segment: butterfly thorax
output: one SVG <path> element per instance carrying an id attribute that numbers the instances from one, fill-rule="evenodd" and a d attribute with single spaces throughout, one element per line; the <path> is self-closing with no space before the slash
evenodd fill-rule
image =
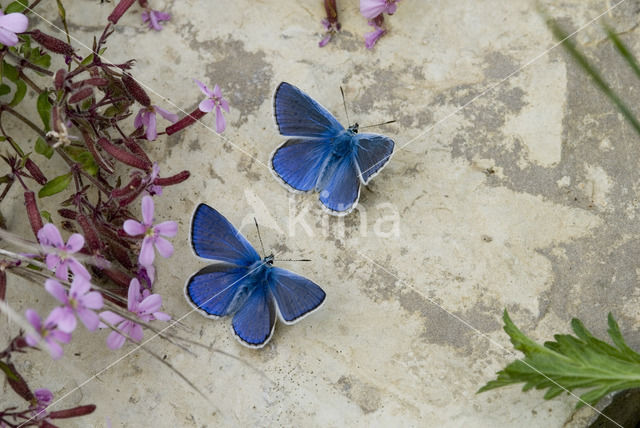
<path id="1" fill-rule="evenodd" d="M 355 142 L 353 137 L 357 134 L 359 125 L 357 123 L 340 132 L 335 138 L 332 142 L 333 154 L 339 157 L 347 156 L 352 154 L 355 148 Z"/>

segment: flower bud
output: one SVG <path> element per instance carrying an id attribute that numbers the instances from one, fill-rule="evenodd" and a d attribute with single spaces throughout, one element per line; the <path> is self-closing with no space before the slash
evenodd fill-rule
<path id="1" fill-rule="evenodd" d="M 165 131 L 167 135 L 171 135 L 191 125 L 204 116 L 207 113 L 202 111 L 197 107 L 193 112 L 179 120 L 179 121 L 167 127 Z"/>
<path id="2" fill-rule="evenodd" d="M 60 90 L 63 89 L 66 75 L 66 70 L 62 69 L 59 69 L 56 73 L 54 79 L 54 86 L 56 90 Z"/>
<path id="3" fill-rule="evenodd" d="M 75 220 L 77 215 L 78 214 L 74 211 L 69 209 L 63 208 L 58 210 L 58 214 L 63 218 Z"/>
<path id="4" fill-rule="evenodd" d="M 76 215 L 76 220 L 80 226 L 84 234 L 85 239 L 87 246 L 94 254 L 100 250 L 103 246 L 94 226 L 85 215 L 81 214 Z"/>
<path id="5" fill-rule="evenodd" d="M 79 102 L 93 95 L 93 88 L 91 87 L 85 87 L 79 90 L 69 97 L 68 101 L 71 105 L 72 104 Z"/>
<path id="6" fill-rule="evenodd" d="M 53 411 L 48 413 L 48 418 L 54 419 L 69 418 L 86 415 L 91 413 L 96 410 L 96 405 L 83 405 L 68 409 L 57 411 Z"/>
<path id="7" fill-rule="evenodd" d="M 41 185 L 47 184 L 47 180 L 42 172 L 35 162 L 34 162 L 28 157 L 25 163 L 25 167 L 30 173 L 34 180 Z"/>
<path id="8" fill-rule="evenodd" d="M 122 77 L 122 82 L 126 89 L 129 94 L 138 102 L 145 107 L 149 107 L 151 105 L 151 101 L 149 97 L 144 90 L 138 83 L 135 79 L 128 74 L 124 73 Z"/>
<path id="9" fill-rule="evenodd" d="M 68 56 L 74 56 L 74 51 L 72 46 L 65 42 L 52 36 L 45 34 L 38 30 L 31 31 L 31 37 L 37 42 L 45 48 L 53 52 L 61 54 Z"/>
<path id="10" fill-rule="evenodd" d="M 105 151 L 118 160 L 126 164 L 139 169 L 147 171 L 151 169 L 151 164 L 125 150 L 120 147 L 113 145 L 107 138 L 102 137 L 98 139 L 98 143 Z"/>
<path id="11" fill-rule="evenodd" d="M 159 177 L 154 180 L 153 184 L 161 186 L 165 186 L 178 184 L 186 180 L 190 177 L 190 171 L 184 170 L 172 176 L 168 177 Z"/>
<path id="12" fill-rule="evenodd" d="M 35 193 L 31 191 L 25 191 L 24 194 L 25 203 L 28 217 L 33 232 L 36 237 L 39 230 L 42 229 L 43 225 L 42 219 L 36 204 Z"/>
<path id="13" fill-rule="evenodd" d="M 108 20 L 115 25 L 118 21 L 123 15 L 133 4 L 136 0 L 121 0 L 110 15 L 109 14 Z"/>

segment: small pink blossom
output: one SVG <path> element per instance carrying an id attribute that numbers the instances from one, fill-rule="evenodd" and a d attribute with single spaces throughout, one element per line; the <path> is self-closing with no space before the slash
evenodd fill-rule
<path id="1" fill-rule="evenodd" d="M 160 24 L 161 21 L 169 21 L 171 17 L 170 14 L 163 12 L 148 9 L 142 12 L 142 22 L 148 24 L 149 29 L 153 29 L 160 32 L 163 28 Z"/>
<path id="2" fill-rule="evenodd" d="M 400 0 L 360 0 L 360 11 L 363 16 L 368 19 L 373 19 L 380 15 L 384 13 L 391 15 L 395 13 L 397 8 L 397 2 Z"/>
<path id="3" fill-rule="evenodd" d="M 54 316 L 53 312 L 49 315 L 43 324 L 40 317 L 34 309 L 27 309 L 25 313 L 27 319 L 36 331 L 36 336 L 29 334 L 26 335 L 25 339 L 28 345 L 33 347 L 37 346 L 40 341 L 44 340 L 51 355 L 54 360 L 61 358 L 63 354 L 62 348 L 58 342 L 63 343 L 68 343 L 71 339 L 71 335 L 58 329 L 54 320 L 53 321 Z"/>
<path id="4" fill-rule="evenodd" d="M 18 38 L 16 34 L 25 32 L 28 27 L 28 19 L 23 13 L 12 13 L 5 15 L 0 10 L 0 43 L 6 46 L 15 46 L 18 42 Z"/>
<path id="5" fill-rule="evenodd" d="M 375 45 L 381 36 L 387 33 L 385 29 L 376 25 L 375 21 L 369 21 L 369 25 L 373 26 L 375 29 L 374 31 L 365 34 L 365 45 L 367 49 L 372 49 Z"/>
<path id="6" fill-rule="evenodd" d="M 177 223 L 174 221 L 166 221 L 154 226 L 154 203 L 151 196 L 145 195 L 142 199 L 142 211 L 143 223 L 130 219 L 125 221 L 123 225 L 124 231 L 131 236 L 144 235 L 138 262 L 143 266 L 152 266 L 155 256 L 154 245 L 162 257 L 169 258 L 173 253 L 173 245 L 161 236 L 171 237 L 175 236 L 177 232 Z"/>
<path id="7" fill-rule="evenodd" d="M 229 105 L 226 99 L 222 98 L 222 93 L 220 87 L 216 84 L 213 90 L 211 90 L 201 82 L 195 79 L 193 79 L 203 93 L 208 97 L 208 98 L 199 103 L 199 109 L 203 112 L 209 112 L 216 108 L 216 132 L 221 133 L 226 129 L 226 122 L 222 112 L 223 108 L 228 113 L 230 112 Z"/>
<path id="8" fill-rule="evenodd" d="M 33 392 L 36 400 L 36 404 L 32 407 L 33 413 L 38 419 L 43 419 L 47 417 L 46 408 L 52 403 L 53 399 L 53 395 L 51 391 L 45 388 L 37 389 Z"/>
<path id="9" fill-rule="evenodd" d="M 103 305 L 103 299 L 101 294 L 96 291 L 90 291 L 91 285 L 88 280 L 80 276 L 76 276 L 71 285 L 68 296 L 62 285 L 57 281 L 49 278 L 45 283 L 45 289 L 54 297 L 64 305 L 54 309 L 51 314 L 51 318 L 57 325 L 60 330 L 66 333 L 71 333 L 77 326 L 76 315 L 77 315 L 89 331 L 93 331 L 97 329 L 99 324 L 99 317 L 93 310 L 101 309 Z"/>
<path id="10" fill-rule="evenodd" d="M 146 190 L 151 196 L 158 195 L 162 195 L 162 187 L 154 184 L 155 179 L 158 178 L 159 172 L 159 167 L 157 162 L 154 162 L 152 166 L 152 170 L 147 176 L 142 179 L 142 185 L 144 185 Z"/>
<path id="11" fill-rule="evenodd" d="M 128 292 L 128 310 L 135 315 L 142 321 L 146 323 L 154 320 L 167 321 L 171 319 L 169 315 L 163 312 L 159 311 L 162 305 L 162 297 L 158 294 L 152 294 L 147 288 L 141 292 L 139 281 L 135 278 L 131 280 Z M 144 333 L 141 325 L 137 323 L 124 318 L 116 313 L 109 311 L 104 311 L 100 315 L 104 320 L 116 328 L 119 331 L 112 331 L 107 338 L 107 344 L 109 348 L 114 350 L 122 347 L 127 337 L 137 342 L 142 340 Z M 101 323 L 100 328 L 106 328 L 107 324 Z"/>
<path id="12" fill-rule="evenodd" d="M 84 237 L 76 233 L 71 235 L 65 244 L 59 231 L 53 224 L 48 223 L 38 231 L 37 236 L 42 247 L 47 254 L 45 259 L 47 267 L 51 270 L 55 272 L 56 277 L 63 280 L 68 280 L 68 270 L 70 269 L 75 276 L 81 276 L 87 279 L 91 277 L 86 268 L 71 255 L 81 250 L 84 245 Z"/>
<path id="13" fill-rule="evenodd" d="M 142 107 L 139 111 L 134 120 L 134 128 L 145 127 L 146 129 L 146 136 L 148 141 L 154 141 L 157 136 L 156 113 L 159 113 L 162 117 L 171 122 L 174 123 L 179 119 L 177 115 L 159 107 L 154 105 L 147 107 Z"/>

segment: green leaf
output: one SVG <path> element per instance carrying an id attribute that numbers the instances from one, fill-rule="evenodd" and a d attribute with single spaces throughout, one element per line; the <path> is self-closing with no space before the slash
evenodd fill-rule
<path id="1" fill-rule="evenodd" d="M 0 96 L 6 95 L 7 94 L 11 92 L 11 89 L 8 85 L 4 84 L 0 84 Z"/>
<path id="2" fill-rule="evenodd" d="M 573 319 L 571 323 L 575 336 L 559 334 L 554 336 L 555 341 L 546 342 L 543 347 L 530 339 L 517 328 L 505 309 L 503 319 L 505 324 L 504 328 L 515 348 L 524 354 L 524 358 L 513 362 L 497 373 L 498 377 L 479 389 L 478 393 L 517 383 L 524 383 L 523 392 L 532 389 L 547 389 L 544 399 L 551 399 L 565 392 L 577 389 L 588 389 L 580 397 L 577 407 L 581 407 L 585 404 L 594 405 L 603 397 L 612 392 L 636 387 L 640 387 L 640 355 L 626 344 L 612 315 L 609 313 L 609 335 L 615 347 L 593 336 L 578 319 Z"/>
<path id="3" fill-rule="evenodd" d="M 50 213 L 49 212 L 45 210 L 41 210 L 40 213 L 43 218 L 48 222 L 50 223 L 52 222 L 52 218 Z"/>
<path id="4" fill-rule="evenodd" d="M 43 123 L 45 128 L 45 132 L 49 132 L 51 130 L 50 125 L 51 115 L 51 111 L 52 105 L 49 100 L 49 93 L 45 90 L 38 96 L 37 103 L 37 110 Z"/>
<path id="5" fill-rule="evenodd" d="M 25 11 L 28 5 L 28 1 L 26 0 L 18 0 L 9 4 L 4 11 L 4 14 L 15 13 L 13 12 L 21 13 Z"/>
<path id="6" fill-rule="evenodd" d="M 54 153 L 54 149 L 48 144 L 40 137 L 38 137 L 35 143 L 35 152 L 40 154 L 50 159 Z"/>
<path id="7" fill-rule="evenodd" d="M 72 176 L 72 172 L 59 176 L 53 179 L 48 182 L 42 187 L 38 193 L 38 197 L 41 198 L 53 195 L 65 190 L 70 183 Z"/>
<path id="8" fill-rule="evenodd" d="M 82 65 L 86 65 L 90 64 L 93 60 L 94 56 L 94 54 L 90 54 L 82 60 L 80 64 Z"/>
<path id="9" fill-rule="evenodd" d="M 19 77 L 18 71 L 17 70 L 14 66 L 10 64 L 5 61 L 3 61 L 3 77 L 5 77 L 11 81 L 14 82 L 18 81 Z"/>
<path id="10" fill-rule="evenodd" d="M 98 166 L 90 152 L 79 147 L 71 146 L 67 146 L 64 150 L 70 157 L 82 167 L 85 171 L 94 176 L 98 173 Z"/>
<path id="11" fill-rule="evenodd" d="M 23 99 L 26 94 L 27 88 L 26 84 L 23 81 L 19 80 L 15 82 L 16 84 L 16 91 L 13 98 L 9 104 L 11 107 L 18 105 Z"/>

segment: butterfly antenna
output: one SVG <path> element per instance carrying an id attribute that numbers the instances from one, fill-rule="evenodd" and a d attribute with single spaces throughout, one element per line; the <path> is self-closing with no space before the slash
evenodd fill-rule
<path id="1" fill-rule="evenodd" d="M 276 259 L 278 260 L 273 260 L 275 261 L 282 262 L 280 261 L 297 262 L 309 262 L 313 260 L 309 259 Z"/>
<path id="2" fill-rule="evenodd" d="M 266 254 L 265 249 L 263 243 L 260 232 L 258 224 L 256 219 L 254 216 L 254 220 L 256 227 L 258 235 L 261 245 L 262 252 L 263 258 Z"/>
<path id="3" fill-rule="evenodd" d="M 361 126 L 360 129 L 364 129 L 374 127 L 375 127 L 397 122 L 395 121 L 397 120 L 392 120 L 372 125 L 365 126 Z"/>
<path id="4" fill-rule="evenodd" d="M 342 86 L 340 86 L 340 90 L 342 95 L 343 104 L 345 111 L 345 113 L 347 118 L 347 122 L 350 126 L 351 124 L 348 114 L 348 110 L 347 108 L 345 95 Z"/>

